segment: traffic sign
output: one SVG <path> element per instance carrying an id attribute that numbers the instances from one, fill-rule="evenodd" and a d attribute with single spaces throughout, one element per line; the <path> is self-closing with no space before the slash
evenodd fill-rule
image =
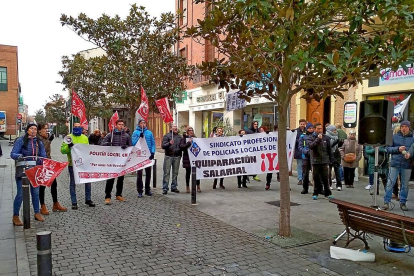
<path id="1" fill-rule="evenodd" d="M 22 114 L 17 114 L 17 119 L 21 120 L 22 118 Z"/>
<path id="2" fill-rule="evenodd" d="M 21 123 L 21 119 L 17 119 L 17 123 L 20 124 Z"/>

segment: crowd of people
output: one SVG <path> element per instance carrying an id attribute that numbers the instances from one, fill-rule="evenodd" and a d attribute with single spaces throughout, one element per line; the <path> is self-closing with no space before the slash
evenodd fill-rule
<path id="1" fill-rule="evenodd" d="M 340 124 L 325 126 L 326 132 L 320 123 L 313 124 L 301 118 L 297 129 L 294 154 L 297 166 L 298 184 L 304 186 L 300 194 L 309 194 L 309 187 L 313 185 L 312 199 L 317 200 L 319 195 L 331 198 L 333 189 L 341 191 L 343 181 L 346 188 L 353 188 L 356 168 L 364 155 L 368 160 L 369 185 L 364 188 L 370 189 L 374 186 L 375 150 L 370 146 L 363 147 L 358 144 L 355 130 L 351 129 L 347 135 Z M 411 162 L 414 155 L 414 140 L 409 121 L 403 121 L 395 132 L 392 145 L 379 147 L 378 178 L 382 181 L 385 191 L 383 210 L 387 210 L 392 197 L 399 199 L 401 210 L 407 210 L 408 182 L 411 175 Z M 122 119 L 116 121 L 113 131 L 109 133 L 102 132 L 98 129 L 87 137 L 80 123 L 74 123 L 72 133 L 68 135 L 69 141 L 62 141 L 61 153 L 67 155 L 68 160 L 69 182 L 72 210 L 78 210 L 78 203 L 70 149 L 76 144 L 87 144 L 105 146 L 118 146 L 124 149 L 135 145 L 140 138 L 144 138 L 150 152 L 149 160 L 155 159 L 155 139 L 153 134 L 147 127 L 145 120 L 140 120 L 132 135 Z M 23 225 L 19 217 L 20 208 L 23 200 L 22 189 L 23 165 L 31 167 L 41 164 L 43 158 L 50 158 L 50 148 L 54 137 L 53 133 L 48 134 L 48 125 L 44 123 L 29 123 L 26 128 L 25 135 L 15 141 L 10 157 L 16 161 L 16 178 L 17 191 L 13 208 L 13 224 L 17 226 Z M 187 149 L 192 145 L 193 138 L 196 138 L 193 127 L 187 126 L 183 135 L 180 134 L 176 124 L 172 124 L 169 132 L 162 138 L 162 149 L 164 149 L 163 178 L 162 190 L 164 195 L 170 192 L 179 193 L 177 180 L 181 161 L 185 172 L 186 193 L 190 193 L 191 166 Z M 35 220 L 44 221 L 44 215 L 48 215 L 49 211 L 45 203 L 45 186 L 36 188 L 30 185 Z M 146 167 L 145 171 L 146 179 L 143 183 L 143 169 L 137 172 L 136 188 L 139 198 L 153 195 L 150 187 L 152 167 Z M 249 129 L 241 129 L 237 134 L 241 136 L 271 131 L 264 126 L 259 126 L 259 121 L 253 121 Z M 51 187 L 53 203 L 52 212 L 64 212 L 68 209 L 60 205 L 58 199 L 57 182 L 55 179 Z M 238 188 L 246 188 L 250 179 L 260 181 L 258 175 L 238 175 L 237 180 Z M 106 183 L 104 204 L 110 205 L 115 179 L 108 179 Z M 124 177 L 120 175 L 117 179 L 115 199 L 120 202 L 127 200 L 122 196 Z M 90 207 L 96 207 L 91 197 L 91 183 L 85 183 L 85 204 Z M 219 139 L 224 136 L 223 127 L 215 127 L 210 137 Z M 215 178 L 213 182 L 213 188 L 225 189 L 224 178 Z M 273 173 L 267 173 L 265 191 L 270 189 Z M 201 192 L 200 180 L 196 181 L 197 192 Z M 276 132 L 279 128 L 275 125 L 272 130 Z M 278 173 L 276 180 L 280 181 Z M 399 192 L 397 182 L 401 187 Z M 310 179 L 311 171 L 313 183 Z M 171 178 L 171 189 L 169 186 Z"/>

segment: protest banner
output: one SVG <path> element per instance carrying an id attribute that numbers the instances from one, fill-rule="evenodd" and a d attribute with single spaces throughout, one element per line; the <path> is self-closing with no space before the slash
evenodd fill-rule
<path id="1" fill-rule="evenodd" d="M 100 146 L 81 144 L 75 144 L 71 150 L 74 174 L 76 184 L 100 181 L 121 176 L 153 165 L 155 160 L 149 160 L 150 152 L 144 138 L 140 138 L 138 142 L 134 147 L 130 147 L 123 149 L 119 146 Z"/>
<path id="2" fill-rule="evenodd" d="M 55 178 L 60 175 L 63 170 L 69 163 L 67 162 L 61 162 L 54 160 L 43 158 L 42 165 L 38 165 L 29 169 L 25 170 L 26 175 L 30 182 L 32 186 L 36 188 L 36 187 L 41 186 L 51 187 L 52 184 Z"/>
<path id="3" fill-rule="evenodd" d="M 209 179 L 242 175 L 250 175 L 279 172 L 277 143 L 278 139 L 278 132 L 270 132 L 269 134 L 261 133 L 241 136 L 235 136 L 219 138 L 193 138 L 192 146 L 188 150 L 191 166 L 197 167 L 196 171 L 197 179 Z M 293 158 L 293 153 L 296 136 L 296 131 L 287 131 L 287 145 L 288 165 L 290 171 Z"/>

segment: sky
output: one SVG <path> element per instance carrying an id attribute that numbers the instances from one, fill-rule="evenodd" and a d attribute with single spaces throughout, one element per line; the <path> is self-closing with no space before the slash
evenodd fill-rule
<path id="1" fill-rule="evenodd" d="M 2 1 L 0 7 L 1 11 L 0 22 L 1 29 L 0 36 L 0 44 L 18 46 L 18 65 L 19 77 L 24 103 L 29 106 L 29 115 L 34 115 L 36 110 L 42 109 L 51 95 L 56 94 L 69 95 L 58 82 L 62 80 L 58 73 L 62 68 L 61 56 L 69 56 L 83 50 L 95 48 L 95 45 L 84 40 L 66 26 L 62 27 L 59 21 L 61 14 L 76 17 L 81 13 L 85 13 L 88 17 L 97 18 L 104 14 L 111 16 L 118 15 L 122 18 L 126 17 L 129 12 L 130 6 L 134 3 L 140 6 L 144 6 L 150 15 L 158 17 L 162 12 L 174 12 L 175 6 L 175 0 L 97 0 L 45 0 L 41 1 L 25 0 L 15 0 L 11 1 Z"/>

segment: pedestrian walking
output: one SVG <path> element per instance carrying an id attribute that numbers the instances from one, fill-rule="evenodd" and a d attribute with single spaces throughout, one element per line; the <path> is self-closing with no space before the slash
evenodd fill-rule
<path id="1" fill-rule="evenodd" d="M 89 140 L 89 144 L 92 145 L 100 145 L 101 143 L 101 133 L 99 129 L 95 129 L 93 133 L 89 135 L 88 140 Z"/>
<path id="2" fill-rule="evenodd" d="M 223 130 L 223 128 L 221 127 L 217 127 L 216 132 L 213 137 L 216 138 L 224 137 Z M 221 189 L 225 189 L 225 187 L 223 183 L 224 179 L 223 177 L 221 178 L 219 178 L 219 186 Z M 216 189 L 218 180 L 216 177 L 213 182 L 213 189 Z"/>
<path id="3" fill-rule="evenodd" d="M 191 172 L 191 165 L 188 152 L 188 148 L 190 148 L 192 144 L 193 138 L 197 138 L 196 137 L 194 133 L 194 129 L 192 127 L 188 126 L 185 133 L 184 133 L 180 142 L 180 149 L 181 149 L 183 153 L 182 160 L 183 168 L 184 168 L 186 172 L 185 176 L 186 184 L 186 192 L 190 194 L 190 185 L 189 187 Z M 201 192 L 200 184 L 200 180 L 197 180 L 196 183 L 197 188 L 197 192 Z"/>
<path id="4" fill-rule="evenodd" d="M 37 125 L 34 123 L 30 123 L 26 126 L 25 135 L 17 139 L 14 143 L 10 156 L 12 159 L 17 160 L 15 176 L 17 190 L 13 206 L 13 224 L 16 226 L 22 226 L 23 224 L 19 217 L 20 208 L 23 200 L 22 181 L 23 173 L 24 175 L 23 166 L 33 167 L 42 164 L 42 159 L 36 157 L 46 157 L 46 153 L 45 148 L 39 137 L 37 135 Z M 30 191 L 32 199 L 32 203 L 35 215 L 34 216 L 35 220 L 44 222 L 45 218 L 41 215 L 39 205 L 39 187 L 36 188 L 30 185 Z"/>
<path id="5" fill-rule="evenodd" d="M 299 150 L 299 139 L 301 135 L 306 134 L 306 120 L 304 119 L 300 119 L 299 122 L 299 126 L 296 130 L 296 137 L 295 144 L 294 159 L 296 160 L 297 166 L 297 172 L 298 176 L 297 177 L 298 181 L 298 185 L 303 185 L 303 179 L 302 174 L 303 176 L 302 169 L 303 163 L 302 158 L 302 154 Z"/>
<path id="6" fill-rule="evenodd" d="M 311 150 L 310 154 L 310 158 L 312 166 L 314 185 L 313 199 L 316 200 L 318 199 L 318 195 L 322 193 L 322 188 L 324 191 L 325 198 L 333 198 L 332 193 L 329 187 L 328 174 L 329 165 L 332 161 L 333 157 L 331 148 L 330 143 L 330 139 L 323 133 L 323 129 L 322 124 L 316 123 L 314 126 L 314 131 L 308 145 Z"/>
<path id="7" fill-rule="evenodd" d="M 140 119 L 136 128 L 132 135 L 132 145 L 135 146 L 140 138 L 145 138 L 148 148 L 150 152 L 150 160 L 154 159 L 155 153 L 155 139 L 153 133 L 147 128 L 145 119 Z M 152 167 L 145 167 L 145 195 L 149 196 L 153 195 L 150 187 Z M 138 170 L 137 174 L 136 189 L 137 187 L 138 196 L 140 199 L 143 195 L 144 186 L 143 182 L 143 169 Z"/>
<path id="8" fill-rule="evenodd" d="M 326 129 L 326 134 L 330 139 L 330 144 L 332 149 L 333 157 L 332 163 L 329 166 L 329 175 L 328 173 L 330 188 L 333 189 L 332 184 L 333 183 L 332 176 L 332 169 L 334 170 L 335 176 L 336 188 L 339 192 L 340 191 L 342 190 L 342 185 L 340 175 L 341 156 L 339 151 L 338 144 L 340 140 L 339 141 L 337 130 L 335 126 L 333 125 L 329 125 Z"/>
<path id="9" fill-rule="evenodd" d="M 300 194 L 308 194 L 310 181 L 309 180 L 309 176 L 311 169 L 310 151 L 309 144 L 311 140 L 313 140 L 312 136 L 314 131 L 314 126 L 309 122 L 306 126 L 306 132 L 300 136 L 298 149 L 302 154 L 302 173 L 303 189 Z"/>
<path id="10" fill-rule="evenodd" d="M 400 175 L 400 183 L 401 187 L 399 196 L 400 200 L 400 208 L 404 211 L 408 211 L 406 204 L 408 193 L 408 184 L 411 174 L 411 160 L 414 155 L 413 134 L 410 128 L 410 121 L 403 121 L 400 125 L 400 129 L 397 134 L 394 134 L 392 146 L 387 147 L 387 152 L 391 154 L 391 160 L 388 179 L 384 199 L 383 210 L 388 210 L 394 186 L 396 183 L 398 175 Z"/>
<path id="11" fill-rule="evenodd" d="M 101 143 L 102 146 L 120 146 L 124 151 L 128 147 L 132 146 L 131 138 L 124 130 L 124 122 L 122 119 L 118 119 L 115 123 L 115 127 L 112 132 L 108 133 Z M 115 177 L 110 179 L 107 179 L 105 189 L 105 204 L 110 206 L 111 202 L 111 195 L 113 187 L 115 181 Z M 122 196 L 124 177 L 124 175 L 117 177 L 116 194 L 116 200 L 122 202 L 126 199 Z"/>
<path id="12" fill-rule="evenodd" d="M 356 139 L 356 133 L 354 129 L 349 132 L 348 138 L 344 140 L 343 146 L 339 149 L 341 156 L 341 164 L 344 169 L 344 179 L 346 188 L 354 188 L 353 184 L 355 176 L 355 170 L 358 166 L 359 161 L 362 157 L 362 146 L 358 144 L 358 142 Z"/>
<path id="13" fill-rule="evenodd" d="M 74 176 L 72 160 L 71 153 L 71 148 L 76 144 L 89 144 L 88 137 L 82 134 L 83 129 L 79 123 L 73 123 L 73 129 L 72 134 L 68 134 L 71 141 L 72 142 L 68 143 L 64 140 L 61 146 L 61 153 L 66 154 L 69 162 L 68 168 L 70 180 L 70 193 L 72 205 L 72 210 L 77 210 L 78 208 L 76 193 L 76 188 Z M 85 183 L 85 204 L 91 207 L 95 207 L 95 203 L 91 199 L 91 183 Z"/>
<path id="14" fill-rule="evenodd" d="M 178 129 L 176 124 L 172 124 L 170 132 L 163 136 L 162 147 L 165 151 L 165 154 L 163 168 L 163 195 L 168 193 L 171 169 L 172 167 L 172 173 L 171 192 L 179 193 L 177 179 L 182 152 L 179 146 L 181 141 L 182 136 L 178 133 Z"/>
<path id="15" fill-rule="evenodd" d="M 52 131 L 49 136 L 47 132 L 48 128 L 48 124 L 44 123 L 38 123 L 37 130 L 38 130 L 38 134 L 45 148 L 47 158 L 51 159 L 51 143 L 54 139 L 54 135 Z M 55 178 L 50 188 L 51 193 L 53 202 L 52 212 L 66 212 L 67 208 L 60 205 L 58 201 L 57 192 L 57 182 L 56 178 Z M 49 211 L 45 203 L 45 192 L 46 186 L 40 186 L 39 191 L 40 211 L 42 215 L 49 215 Z"/>

